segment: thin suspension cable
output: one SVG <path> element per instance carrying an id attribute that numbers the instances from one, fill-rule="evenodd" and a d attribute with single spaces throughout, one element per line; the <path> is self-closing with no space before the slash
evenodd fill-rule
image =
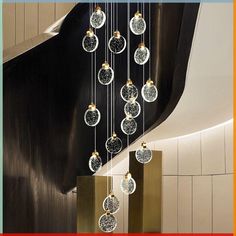
<path id="1" fill-rule="evenodd" d="M 107 115 L 106 113 L 107 117 L 107 121 L 106 119 L 107 123 L 107 140 L 109 137 L 109 88 L 107 85 Z M 107 150 L 106 163 L 108 164 L 106 165 L 107 169 L 107 180 L 106 178 L 107 182 L 107 197 L 109 193 L 109 189 L 108 174 L 108 168 L 109 154 Z"/>
<path id="2" fill-rule="evenodd" d="M 116 3 L 116 30 L 120 29 L 119 28 L 119 24 L 118 19 L 119 21 L 119 14 L 118 16 L 119 12 L 119 3 Z"/>
<path id="3" fill-rule="evenodd" d="M 148 25 L 149 29 L 149 34 L 148 38 L 149 42 L 149 48 L 150 54 L 152 54 L 151 51 L 151 4 L 149 0 L 149 15 L 148 13 L 149 17 L 149 27 Z M 150 55 L 149 62 L 149 78 L 152 78 L 151 73 L 151 58 L 152 58 Z"/>
<path id="4" fill-rule="evenodd" d="M 142 116 L 143 120 L 143 135 L 141 136 L 144 136 L 145 128 L 145 102 L 143 98 L 143 118 Z M 143 87 L 145 83 L 145 63 L 143 66 L 143 76 L 142 74 L 143 80 Z M 142 5 L 143 17 L 145 20 L 145 6 L 143 1 Z M 143 41 L 145 44 L 145 32 L 143 35 Z"/>
<path id="5" fill-rule="evenodd" d="M 128 63 L 127 68 L 127 79 L 131 78 L 130 77 L 130 31 L 129 27 L 130 13 L 130 4 L 128 0 L 127 11 L 127 65 Z"/>

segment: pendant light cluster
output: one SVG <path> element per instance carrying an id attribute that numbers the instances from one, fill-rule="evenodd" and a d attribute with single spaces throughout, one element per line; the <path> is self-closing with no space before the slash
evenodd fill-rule
<path id="1" fill-rule="evenodd" d="M 120 90 L 120 98 L 125 101 L 124 110 L 125 116 L 120 125 L 121 130 L 127 137 L 127 146 L 129 146 L 129 136 L 134 134 L 137 131 L 138 125 L 135 119 L 141 114 L 141 106 L 137 100 L 139 94 L 139 90 L 134 84 L 130 77 L 130 30 L 136 37 L 141 35 L 141 41 L 134 53 L 133 60 L 138 66 L 142 66 L 144 71 L 145 64 L 149 61 L 149 77 L 145 83 L 145 73 L 143 73 L 143 85 L 141 91 L 143 104 L 142 108 L 143 118 L 143 135 L 145 130 L 144 123 L 145 125 L 144 115 L 145 111 L 144 106 L 144 102 L 154 102 L 158 96 L 158 92 L 154 83 L 151 79 L 150 63 L 150 51 L 145 45 L 144 35 L 146 30 L 146 22 L 141 12 L 138 10 L 130 20 L 130 4 L 127 2 L 127 42 L 118 29 L 118 3 L 116 3 L 116 28 L 114 31 L 113 22 L 113 2 L 109 11 L 107 3 L 105 3 L 105 12 L 97 5 L 93 11 L 90 3 L 90 26 L 82 40 L 82 46 L 85 51 L 91 54 L 91 86 L 92 90 L 91 103 L 85 112 L 84 117 L 85 124 L 95 129 L 95 147 L 89 160 L 88 164 L 91 171 L 96 172 L 100 170 L 102 166 L 102 160 L 96 149 L 96 127 L 99 123 L 101 119 L 101 114 L 96 105 L 96 78 L 100 84 L 107 87 L 107 95 L 110 88 L 111 108 L 111 120 L 115 120 L 114 116 L 115 96 L 115 67 L 114 61 L 117 54 L 121 54 L 127 47 L 127 80 Z M 99 219 L 98 224 L 101 231 L 109 233 L 114 231 L 117 226 L 117 220 L 114 214 L 118 212 L 120 205 L 119 201 L 113 191 L 113 182 L 109 192 L 103 202 L 102 208 L 105 212 Z M 115 131 L 115 121 L 111 121 L 111 136 L 107 135 L 105 146 L 107 153 L 107 163 L 110 155 L 110 161 L 112 164 L 112 157 L 120 152 L 123 147 L 122 141 L 117 135 Z M 96 68 L 96 50 L 99 45 L 99 39 L 96 34 L 96 30 L 102 28 L 106 23 L 105 34 L 105 59 L 97 73 Z M 121 181 L 120 188 L 123 193 L 128 195 L 134 193 L 136 189 L 136 182 L 132 177 L 131 173 L 127 172 Z M 135 152 L 135 156 L 138 162 L 145 164 L 151 161 L 152 157 L 152 151 L 147 146 L 145 142 L 142 142 L 141 147 Z M 107 37 L 109 30 L 107 20 L 111 20 L 110 38 L 109 41 Z M 150 3 L 149 6 L 149 49 L 151 46 L 150 39 Z M 108 94 L 107 97 L 107 123 L 109 110 L 108 105 Z M 107 124 L 107 133 L 109 133 L 108 128 L 109 124 Z M 93 64 L 95 58 L 95 69 Z M 143 3 L 143 13 L 145 12 Z M 109 54 L 110 56 L 110 65 L 109 62 Z M 112 15 L 110 18 L 110 10 Z"/>

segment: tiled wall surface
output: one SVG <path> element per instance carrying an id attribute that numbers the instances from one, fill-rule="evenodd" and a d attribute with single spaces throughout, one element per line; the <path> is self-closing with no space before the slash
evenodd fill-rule
<path id="1" fill-rule="evenodd" d="M 162 219 L 162 232 L 201 233 L 231 233 L 233 229 L 233 122 L 221 126 L 198 133 L 179 138 L 157 141 L 149 144 L 156 150 L 162 150 L 163 154 L 163 196 Z"/>

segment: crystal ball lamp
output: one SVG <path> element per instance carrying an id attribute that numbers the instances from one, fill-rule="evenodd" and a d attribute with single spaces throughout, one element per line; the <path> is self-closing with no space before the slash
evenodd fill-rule
<path id="1" fill-rule="evenodd" d="M 101 117 L 100 111 L 97 109 L 95 104 L 91 103 L 88 107 L 88 108 L 85 113 L 84 116 L 84 120 L 87 125 L 93 127 L 97 125 L 100 121 Z"/>
<path id="2" fill-rule="evenodd" d="M 102 11 L 100 6 L 98 6 L 94 9 L 96 10 L 91 14 L 90 19 L 90 24 L 93 28 L 98 29 L 102 27 L 105 23 L 106 19 L 106 16 L 104 12 Z"/>
<path id="3" fill-rule="evenodd" d="M 148 48 L 146 47 L 144 43 L 140 43 L 138 47 L 135 51 L 134 56 L 134 60 L 137 64 L 142 65 L 143 65 L 148 61 L 150 56 L 150 52 Z"/>
<path id="4" fill-rule="evenodd" d="M 127 195 L 134 193 L 134 192 L 136 189 L 136 183 L 134 179 L 133 179 L 131 174 L 128 172 L 127 172 L 124 177 L 121 181 L 120 186 L 122 192 Z"/>
<path id="5" fill-rule="evenodd" d="M 115 194 L 111 192 L 104 200 L 103 203 L 103 208 L 105 211 L 109 211 L 112 214 L 116 213 L 118 211 L 120 206 L 119 205 L 119 201 L 115 195 L 113 195 Z"/>
<path id="6" fill-rule="evenodd" d="M 98 221 L 98 225 L 101 231 L 106 232 L 104 233 L 109 233 L 115 230 L 117 226 L 117 220 L 115 216 L 113 215 L 108 211 L 100 217 Z"/>
<path id="7" fill-rule="evenodd" d="M 123 86 L 122 87 L 120 91 L 121 98 L 125 101 L 128 102 L 131 100 L 133 100 L 137 99 L 138 95 L 138 90 L 137 88 L 133 83 L 131 79 L 128 79 L 125 85 Z"/>
<path id="8" fill-rule="evenodd" d="M 135 156 L 137 161 L 143 164 L 145 164 L 151 161 L 152 157 L 152 151 L 148 148 L 147 147 L 145 142 L 144 142 L 141 144 L 141 148 L 137 150 L 136 149 Z"/>
<path id="9" fill-rule="evenodd" d="M 107 62 L 105 62 L 102 64 L 102 68 L 99 70 L 98 75 L 98 81 L 103 85 L 108 85 L 113 81 L 114 77 L 114 72 L 113 70 Z"/>
<path id="10" fill-rule="evenodd" d="M 139 103 L 134 99 L 129 101 L 125 104 L 124 108 L 124 112 L 126 116 L 130 116 L 129 115 L 133 117 L 131 118 L 135 118 L 138 117 L 141 111 L 141 107 Z"/>
<path id="11" fill-rule="evenodd" d="M 113 34 L 113 36 L 109 39 L 108 46 L 109 50 L 113 53 L 115 54 L 119 54 L 121 53 L 125 50 L 126 46 L 126 39 L 121 35 L 119 31 L 115 31 Z"/>
<path id="12" fill-rule="evenodd" d="M 143 99 L 147 102 L 153 102 L 157 99 L 158 95 L 158 91 L 156 87 L 151 79 L 149 79 L 148 81 L 147 79 L 145 86 L 144 84 L 141 90 L 141 92 Z"/>
<path id="13" fill-rule="evenodd" d="M 129 115 L 127 116 L 125 116 L 127 117 L 123 119 L 121 123 L 121 128 L 122 132 L 126 134 L 127 135 L 131 135 L 135 133 L 137 129 L 137 122 Z"/>
<path id="14" fill-rule="evenodd" d="M 130 21 L 130 28 L 133 34 L 134 33 L 136 35 L 140 35 L 144 33 L 146 29 L 146 23 L 142 16 L 142 14 L 138 11 L 137 11 L 134 16 Z"/>
<path id="15" fill-rule="evenodd" d="M 94 33 L 92 29 L 90 28 L 86 33 L 86 34 L 83 39 L 82 41 L 82 45 L 83 49 L 87 52 L 93 52 L 97 49 L 99 42 L 98 38 Z"/>
<path id="16" fill-rule="evenodd" d="M 119 153 L 122 149 L 122 142 L 120 138 L 118 137 L 117 136 L 115 132 L 113 132 L 112 136 L 109 138 L 107 140 L 105 144 L 106 149 L 109 153 L 114 154 L 115 154 Z"/>
<path id="17" fill-rule="evenodd" d="M 92 172 L 96 172 L 100 170 L 102 166 L 102 160 L 97 151 L 94 151 L 89 159 L 89 167 Z"/>

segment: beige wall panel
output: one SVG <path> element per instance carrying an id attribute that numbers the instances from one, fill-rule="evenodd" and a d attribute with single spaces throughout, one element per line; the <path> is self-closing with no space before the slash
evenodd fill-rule
<path id="1" fill-rule="evenodd" d="M 202 133 L 202 173 L 203 175 L 212 174 L 221 174 L 225 173 L 225 160 L 224 139 L 224 127 L 222 126 L 217 128 L 203 132 Z"/>
<path id="2" fill-rule="evenodd" d="M 179 139 L 178 146 L 178 155 L 179 165 L 178 163 L 179 171 L 179 175 L 201 175 L 201 155 L 200 138 L 200 134 L 195 134 L 190 136 L 184 137 Z"/>
<path id="3" fill-rule="evenodd" d="M 56 5 L 56 20 L 57 20 L 65 15 L 70 12 L 70 11 L 75 5 L 75 3 L 63 3 L 57 2 Z"/>
<path id="4" fill-rule="evenodd" d="M 25 8 L 24 3 L 16 3 L 16 31 L 15 29 L 16 35 L 16 44 L 18 44 L 24 41 L 25 27 Z"/>
<path id="5" fill-rule="evenodd" d="M 191 233 L 192 231 L 192 177 L 190 176 L 179 176 L 178 179 L 178 232 L 181 233 Z"/>
<path id="6" fill-rule="evenodd" d="M 193 179 L 193 232 L 196 233 L 211 233 L 212 231 L 212 177 L 210 176 L 194 176 Z"/>
<path id="7" fill-rule="evenodd" d="M 163 176 L 162 179 L 162 233 L 176 233 L 177 231 L 177 177 L 175 176 Z"/>
<path id="8" fill-rule="evenodd" d="M 225 146 L 226 164 L 226 173 L 233 173 L 233 121 L 225 126 Z"/>
<path id="9" fill-rule="evenodd" d="M 219 175 L 213 177 L 213 233 L 233 233 L 233 175 Z"/>
<path id="10" fill-rule="evenodd" d="M 14 3 L 3 3 L 3 41 L 3 48 L 6 49 L 11 47 L 15 45 L 15 8 L 16 4 Z"/>
<path id="11" fill-rule="evenodd" d="M 53 3 L 39 3 L 39 33 L 43 33 L 50 25 L 52 25 L 55 19 L 55 3 L 51 2 Z"/>
<path id="12" fill-rule="evenodd" d="M 37 3 L 29 3 L 25 4 L 25 40 L 32 38 L 38 35 L 38 8 L 39 4 Z"/>
<path id="13" fill-rule="evenodd" d="M 155 142 L 155 150 L 163 151 L 162 152 L 162 174 L 165 175 L 177 175 L 177 139 L 171 139 L 167 140 L 164 140 Z"/>

